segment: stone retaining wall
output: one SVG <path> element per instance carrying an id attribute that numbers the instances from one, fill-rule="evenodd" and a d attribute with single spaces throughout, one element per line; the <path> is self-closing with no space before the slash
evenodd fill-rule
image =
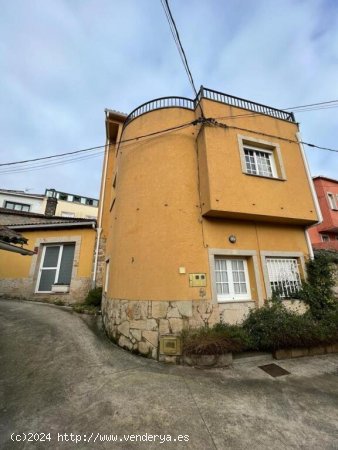
<path id="1" fill-rule="evenodd" d="M 307 348 L 282 349 L 275 351 L 273 355 L 275 359 L 279 360 L 293 358 L 308 356 L 323 355 L 333 353 L 338 353 L 338 343 L 336 344 L 332 344 L 313 347 Z"/>
<path id="2" fill-rule="evenodd" d="M 197 300 L 193 301 L 132 301 L 117 299 L 112 300 L 103 297 L 102 304 L 102 317 L 107 334 L 120 346 L 126 349 L 140 353 L 154 359 L 169 362 L 176 362 L 177 356 L 160 355 L 159 348 L 159 341 L 162 336 L 178 336 L 183 329 L 189 327 L 195 328 L 205 325 L 211 326 L 218 322 L 234 323 L 242 321 L 250 308 L 255 306 L 255 302 L 241 302 L 221 304 L 215 304 L 208 301 Z"/>
<path id="3" fill-rule="evenodd" d="M 83 302 L 91 287 L 91 278 L 87 277 L 79 277 L 72 279 L 69 293 L 34 293 L 35 280 L 28 278 L 13 278 L 0 280 L 0 297 L 26 300 L 32 300 L 48 302 L 52 303 L 59 302 L 66 304 L 74 304 Z"/>

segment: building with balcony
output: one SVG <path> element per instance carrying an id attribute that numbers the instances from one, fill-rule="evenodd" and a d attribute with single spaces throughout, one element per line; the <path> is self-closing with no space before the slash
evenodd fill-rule
<path id="1" fill-rule="evenodd" d="M 338 180 L 322 176 L 318 176 L 313 178 L 315 188 L 322 214 L 323 219 L 322 222 L 310 228 L 309 233 L 313 247 L 313 248 L 318 250 L 322 249 L 338 251 Z"/>
<path id="2" fill-rule="evenodd" d="M 103 319 L 107 332 L 121 346 L 161 360 L 175 359 L 180 350 L 176 337 L 184 327 L 193 327 L 220 322 L 232 323 L 241 322 L 250 308 L 261 306 L 276 288 L 281 289 L 285 298 L 292 297 L 304 276 L 305 260 L 313 252 L 306 228 L 317 222 L 320 214 L 317 200 L 299 136 L 299 128 L 292 113 L 231 96 L 202 87 L 196 99 L 173 97 L 157 99 L 143 104 L 127 116 L 112 110 L 106 110 L 106 134 L 107 142 L 103 170 L 98 225 L 99 241 L 103 256 L 104 274 Z"/>

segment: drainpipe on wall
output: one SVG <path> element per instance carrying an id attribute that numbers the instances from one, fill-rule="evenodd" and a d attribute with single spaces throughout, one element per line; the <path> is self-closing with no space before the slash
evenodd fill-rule
<path id="1" fill-rule="evenodd" d="M 315 207 L 318 218 L 317 224 L 322 223 L 323 219 L 322 213 L 320 207 L 315 189 L 312 177 L 311 176 L 309 167 L 304 148 L 302 142 L 302 140 L 300 132 L 297 132 L 296 135 L 300 148 L 309 184 Z M 308 228 L 305 228 L 305 235 L 309 252 L 310 258 L 312 259 L 314 258 L 314 254 L 310 238 L 308 232 Z"/>
<path id="2" fill-rule="evenodd" d="M 101 234 L 102 232 L 102 215 L 104 202 L 105 192 L 106 179 L 108 159 L 109 148 L 109 144 L 107 141 L 106 146 L 105 157 L 104 162 L 103 179 L 102 190 L 102 194 L 100 200 L 101 203 L 100 208 L 100 212 L 98 220 L 97 235 L 94 264 L 92 284 L 92 288 L 96 288 L 96 280 L 98 260 L 98 254 Z"/>

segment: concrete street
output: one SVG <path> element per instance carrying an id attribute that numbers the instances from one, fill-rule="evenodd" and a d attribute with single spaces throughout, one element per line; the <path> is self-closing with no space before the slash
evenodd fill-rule
<path id="1" fill-rule="evenodd" d="M 182 449 L 338 449 L 338 355 L 328 355 L 275 362 L 292 374 L 274 378 L 257 367 L 268 361 L 241 361 L 226 369 L 201 370 L 192 368 L 167 366 L 123 351 L 107 340 L 100 326 L 100 318 L 79 315 L 64 307 L 26 302 L 1 300 L 0 308 L 0 449 L 156 449 L 163 448 Z M 126 434 L 143 435 L 170 435 L 172 442 L 145 442 L 123 441 Z M 119 442 L 102 442 L 102 435 L 118 435 Z M 10 438 L 23 439 L 23 433 L 34 442 L 13 442 Z M 77 435 L 81 442 L 66 442 L 66 432 L 68 439 Z M 40 441 L 49 434 L 50 441 Z M 181 443 L 178 439 L 190 439 Z"/>

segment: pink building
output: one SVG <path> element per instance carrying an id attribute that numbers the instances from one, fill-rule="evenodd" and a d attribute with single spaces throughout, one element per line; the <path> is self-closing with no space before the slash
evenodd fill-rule
<path id="1" fill-rule="evenodd" d="M 333 179 L 322 176 L 313 177 L 314 184 L 320 207 L 322 212 L 323 220 L 320 224 L 314 226 L 309 229 L 310 238 L 314 249 L 326 249 L 338 251 L 338 180 Z"/>

